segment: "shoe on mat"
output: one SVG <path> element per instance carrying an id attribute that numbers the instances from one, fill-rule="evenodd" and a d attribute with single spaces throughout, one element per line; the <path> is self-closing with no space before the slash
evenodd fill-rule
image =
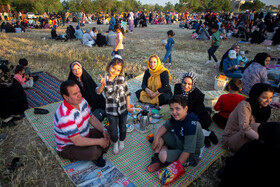
<path id="1" fill-rule="evenodd" d="M 34 114 L 47 114 L 50 112 L 46 109 L 38 108 L 34 108 Z"/>
<path id="2" fill-rule="evenodd" d="M 106 161 L 103 157 L 103 153 L 97 160 L 93 161 L 94 164 L 99 167 L 104 167 L 106 165 Z"/>
<path id="3" fill-rule="evenodd" d="M 119 144 L 119 151 L 123 150 L 125 146 L 125 145 L 124 141 L 120 141 Z"/>
<path id="4" fill-rule="evenodd" d="M 214 132 L 212 130 L 209 136 L 210 141 L 214 144 L 216 144 L 214 145 L 218 144 L 218 139 Z"/>
<path id="5" fill-rule="evenodd" d="M 114 143 L 113 148 L 113 152 L 116 156 L 119 152 L 118 142 L 117 142 L 115 143 Z"/>
<path id="6" fill-rule="evenodd" d="M 150 172 L 154 172 L 159 170 L 162 166 L 162 164 L 160 160 L 159 161 L 158 153 L 155 153 L 153 157 L 151 158 L 152 160 L 148 167 L 147 168 L 148 171 Z"/>

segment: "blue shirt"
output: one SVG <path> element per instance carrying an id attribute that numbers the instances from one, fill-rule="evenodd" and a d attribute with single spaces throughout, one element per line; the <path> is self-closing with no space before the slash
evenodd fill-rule
<path id="1" fill-rule="evenodd" d="M 113 30 L 114 31 L 115 31 L 114 27 L 116 23 L 116 21 L 114 17 L 112 17 L 109 22 L 110 26 L 108 27 Z"/>
<path id="2" fill-rule="evenodd" d="M 171 50 L 172 52 L 173 46 L 173 45 L 175 42 L 173 38 L 172 37 L 168 39 L 167 42 L 166 47 L 165 45 L 166 50 Z"/>
<path id="3" fill-rule="evenodd" d="M 83 31 L 81 29 L 77 29 L 74 34 L 77 40 L 78 39 L 82 39 L 83 35 Z"/>
<path id="4" fill-rule="evenodd" d="M 227 69 L 235 65 L 238 65 L 238 63 L 237 59 L 230 60 L 228 56 L 225 60 L 224 58 L 223 65 L 223 71 L 226 76 L 230 75 L 230 74 L 235 72 L 236 71 L 235 69 L 229 70 Z"/>

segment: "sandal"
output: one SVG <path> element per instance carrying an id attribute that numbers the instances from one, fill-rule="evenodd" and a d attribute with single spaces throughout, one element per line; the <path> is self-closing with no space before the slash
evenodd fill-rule
<path id="1" fill-rule="evenodd" d="M 38 108 L 34 108 L 34 114 L 47 114 L 50 112 L 46 109 Z"/>
<path id="2" fill-rule="evenodd" d="M 0 134 L 0 145 L 2 145 L 7 138 L 9 136 L 5 133 L 1 133 L 3 134 Z"/>
<path id="3" fill-rule="evenodd" d="M 11 171 L 16 171 L 14 170 L 21 166 L 23 166 L 23 165 L 19 160 L 21 159 L 18 157 L 14 157 L 16 158 L 13 158 L 12 162 L 8 164 L 8 168 L 7 169 Z"/>

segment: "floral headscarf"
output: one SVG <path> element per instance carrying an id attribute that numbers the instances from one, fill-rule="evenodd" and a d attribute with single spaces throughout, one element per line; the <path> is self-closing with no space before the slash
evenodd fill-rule
<path id="1" fill-rule="evenodd" d="M 192 72 L 188 72 L 184 74 L 181 81 L 183 83 L 185 78 L 188 77 L 192 79 L 192 87 L 190 91 L 186 92 L 182 86 L 181 87 L 182 91 L 182 95 L 186 97 L 187 101 L 189 96 L 189 94 L 196 88 L 195 84 L 196 86 L 196 79 L 197 81 L 196 75 Z"/>

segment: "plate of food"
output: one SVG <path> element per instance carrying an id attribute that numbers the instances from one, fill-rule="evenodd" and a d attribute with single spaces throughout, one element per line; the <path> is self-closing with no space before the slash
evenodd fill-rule
<path id="1" fill-rule="evenodd" d="M 134 125 L 132 124 L 126 124 L 127 133 L 128 132 L 132 132 L 134 129 Z"/>

